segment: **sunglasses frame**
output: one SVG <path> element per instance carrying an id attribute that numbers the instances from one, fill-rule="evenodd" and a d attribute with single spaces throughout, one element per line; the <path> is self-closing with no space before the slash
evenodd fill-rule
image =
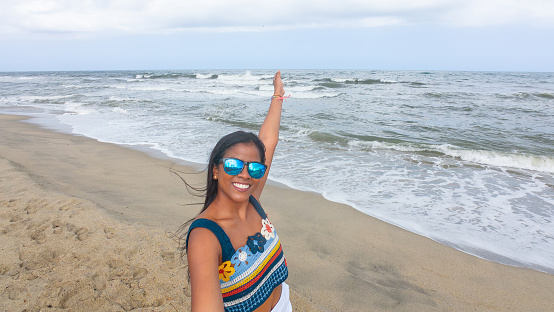
<path id="1" fill-rule="evenodd" d="M 230 175 L 233 175 L 233 174 L 228 173 L 225 169 L 225 161 L 228 160 L 234 160 L 242 163 L 243 165 L 241 171 L 234 175 L 238 175 L 239 174 L 243 171 L 246 166 L 247 168 L 248 174 L 254 179 L 260 179 L 264 177 L 268 167 L 264 164 L 260 162 L 248 162 L 241 160 L 237 158 L 229 157 L 225 157 L 227 158 L 222 158 L 219 162 L 219 163 L 223 163 L 223 168 L 225 172 L 226 173 Z M 256 178 L 252 177 L 252 175 L 250 171 L 250 164 L 258 164 L 262 165 L 265 169 L 264 168 L 264 173 L 260 178 Z"/>

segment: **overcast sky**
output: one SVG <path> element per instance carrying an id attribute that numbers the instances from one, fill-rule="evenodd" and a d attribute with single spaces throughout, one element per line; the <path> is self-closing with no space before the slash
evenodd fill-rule
<path id="1" fill-rule="evenodd" d="M 554 0 L 285 0 L 279 1 L 243 0 L 0 0 L 0 71 L 56 70 L 183 69 L 367 69 L 422 70 L 554 71 Z"/>

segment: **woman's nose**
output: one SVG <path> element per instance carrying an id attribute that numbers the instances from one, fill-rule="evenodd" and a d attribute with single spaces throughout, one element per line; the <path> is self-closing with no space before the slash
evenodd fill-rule
<path id="1" fill-rule="evenodd" d="M 248 169 L 246 165 L 245 165 L 242 170 L 238 175 L 240 177 L 244 179 L 246 179 L 251 178 L 248 172 Z"/>

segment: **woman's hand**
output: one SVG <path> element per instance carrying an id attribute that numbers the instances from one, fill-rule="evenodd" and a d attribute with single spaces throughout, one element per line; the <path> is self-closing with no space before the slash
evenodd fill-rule
<path id="1" fill-rule="evenodd" d="M 275 75 L 273 79 L 274 91 L 274 95 L 284 96 L 285 92 L 284 88 L 284 84 L 281 79 L 281 74 L 279 70 Z"/>

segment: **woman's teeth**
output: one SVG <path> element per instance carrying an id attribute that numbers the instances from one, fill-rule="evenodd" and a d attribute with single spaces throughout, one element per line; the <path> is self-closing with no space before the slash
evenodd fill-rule
<path id="1" fill-rule="evenodd" d="M 244 190 L 249 188 L 250 186 L 250 185 L 239 183 L 233 183 L 234 186 L 240 189 L 243 189 Z"/>

